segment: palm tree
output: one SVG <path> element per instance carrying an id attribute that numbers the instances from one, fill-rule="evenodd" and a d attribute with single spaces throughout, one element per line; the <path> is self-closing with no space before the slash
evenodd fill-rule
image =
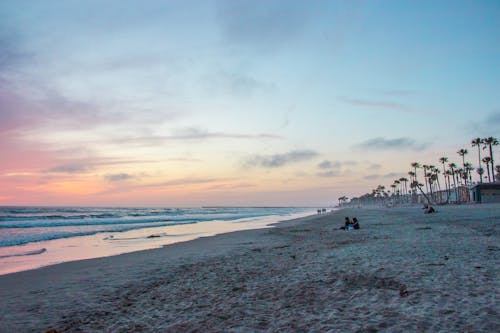
<path id="1" fill-rule="evenodd" d="M 433 166 L 429 165 L 423 165 L 424 170 L 426 170 L 425 175 L 426 187 L 427 193 L 428 195 L 430 191 L 430 196 L 433 197 L 433 182 L 432 177 L 433 173 L 432 172 Z"/>
<path id="2" fill-rule="evenodd" d="M 478 168 L 482 168 L 481 161 L 481 153 L 480 155 L 481 149 L 482 139 L 478 137 L 479 138 L 476 138 L 471 141 L 472 147 L 477 146 L 478 150 Z M 480 173 L 480 181 L 478 182 L 482 183 L 482 176 Z"/>
<path id="3" fill-rule="evenodd" d="M 393 185 L 394 183 L 395 187 L 393 191 L 396 196 L 397 196 L 397 200 L 400 201 L 400 196 L 402 191 L 401 190 L 401 182 L 397 179 L 395 179 Z"/>
<path id="4" fill-rule="evenodd" d="M 492 146 L 499 145 L 499 141 L 495 138 L 493 137 L 490 137 L 482 139 L 482 144 L 484 145 L 483 149 L 487 149 L 485 148 L 489 147 L 490 156 L 491 160 L 491 169 L 493 176 L 494 174 L 494 162 L 493 151 Z"/>
<path id="5" fill-rule="evenodd" d="M 481 180 L 480 182 L 482 183 L 483 173 L 484 175 L 484 168 L 480 167 L 482 168 L 477 168 L 476 171 L 479 175 L 479 177 Z"/>
<path id="6" fill-rule="evenodd" d="M 467 149 L 461 149 L 456 153 L 458 154 L 462 157 L 464 170 L 465 170 L 465 158 L 464 156 L 468 153 Z M 464 178 L 465 182 L 465 186 L 467 186 L 467 178 Z"/>
<path id="7" fill-rule="evenodd" d="M 417 181 L 413 181 L 410 186 L 414 189 L 414 192 L 416 192 L 416 189 L 420 190 L 420 191 L 425 198 L 427 200 L 428 204 L 432 204 L 431 200 L 422 189 L 423 186 L 425 186 Z"/>
<path id="8" fill-rule="evenodd" d="M 404 183 L 403 193 L 406 195 L 407 193 L 407 185 L 408 179 L 404 177 L 400 177 L 402 178 L 399 178 L 400 183 L 402 184 Z"/>
<path id="9" fill-rule="evenodd" d="M 420 168 L 421 166 L 418 162 L 414 162 L 412 163 L 411 164 L 411 165 L 414 169 L 414 173 L 415 181 L 417 181 L 417 168 Z"/>
<path id="10" fill-rule="evenodd" d="M 491 182 L 490 170 L 489 165 L 490 164 L 492 160 L 491 161 L 491 157 L 487 156 L 482 159 L 482 160 L 486 165 L 487 172 L 488 176 L 488 182 Z"/>
<path id="11" fill-rule="evenodd" d="M 414 182 L 418 182 L 417 175 L 417 168 L 420 168 L 420 164 L 418 162 L 415 162 L 411 163 L 411 165 L 414 169 L 413 174 L 414 179 L 412 183 Z M 413 193 L 412 198 L 413 196 L 413 202 L 417 203 L 417 193 L 413 187 Z"/>
<path id="12" fill-rule="evenodd" d="M 454 180 L 454 171 L 453 173 L 452 169 L 447 169 L 446 172 L 446 178 L 449 185 L 448 191 L 447 192 L 447 196 L 446 203 L 448 203 L 450 199 L 451 195 L 451 183 L 450 178 L 451 176 Z"/>
<path id="13" fill-rule="evenodd" d="M 410 180 L 413 181 L 415 180 L 415 172 L 413 171 L 409 171 L 408 174 L 410 176 Z"/>
<path id="14" fill-rule="evenodd" d="M 451 170 L 451 175 L 453 179 L 455 191 L 456 197 L 457 202 L 458 200 L 458 196 L 456 180 L 455 176 L 455 172 L 456 164 L 454 163 L 449 163 L 448 166 Z M 450 186 L 451 188 L 451 185 Z"/>
<path id="15" fill-rule="evenodd" d="M 496 165 L 495 167 L 496 175 L 496 180 L 499 181 L 500 181 L 500 165 Z"/>
<path id="16" fill-rule="evenodd" d="M 393 191 L 393 198 L 396 194 L 396 189 L 397 185 L 394 183 L 389 186 L 393 189 L 392 193 Z"/>
<path id="17" fill-rule="evenodd" d="M 394 179 L 394 183 L 397 187 L 397 191 L 400 192 L 401 188 L 400 190 L 400 182 L 397 178 L 395 181 Z"/>
<path id="18" fill-rule="evenodd" d="M 447 171 L 445 165 L 446 162 L 448 162 L 448 158 L 446 157 L 441 157 L 440 159 L 439 157 L 439 162 L 442 163 L 443 169 L 443 179 L 444 177 L 446 191 L 448 192 L 449 190 L 448 186 L 449 186 L 447 181 L 446 172 Z"/>
<path id="19" fill-rule="evenodd" d="M 348 199 L 346 196 L 343 196 L 339 198 L 338 197 L 339 205 L 340 206 L 345 203 Z"/>
<path id="20" fill-rule="evenodd" d="M 460 186 L 464 185 L 463 184 L 462 180 L 464 179 L 464 169 L 460 168 L 459 168 L 455 170 L 455 175 Z"/>
<path id="21" fill-rule="evenodd" d="M 429 166 L 424 164 L 423 166 L 422 164 L 422 167 L 424 171 L 424 180 L 426 188 L 426 192 L 429 193 L 429 189 L 428 180 L 429 175 L 428 175 L 427 171 L 429 168 Z"/>
<path id="22" fill-rule="evenodd" d="M 475 169 L 473 168 L 471 163 L 467 162 L 464 164 L 465 170 L 465 176 L 468 177 L 469 181 L 469 183 L 472 183 L 471 172 L 471 171 Z"/>
<path id="23" fill-rule="evenodd" d="M 437 184 L 437 189 L 435 189 L 438 194 L 439 192 L 439 202 L 442 203 L 441 184 L 440 186 L 439 175 L 440 171 L 438 168 L 434 167 L 432 169 L 432 173 L 431 178 L 433 182 Z"/>
<path id="24" fill-rule="evenodd" d="M 407 185 L 408 179 L 404 177 L 398 178 L 401 185 L 401 190 L 403 195 L 402 198 L 401 202 L 406 202 L 407 200 L 407 196 L 408 192 Z"/>

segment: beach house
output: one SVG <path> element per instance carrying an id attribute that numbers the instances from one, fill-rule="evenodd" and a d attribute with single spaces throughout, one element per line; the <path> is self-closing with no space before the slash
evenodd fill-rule
<path id="1" fill-rule="evenodd" d="M 491 203 L 496 202 L 496 203 L 500 202 L 500 182 L 493 183 L 482 183 L 478 184 L 472 188 L 471 193 L 472 191 L 472 198 L 474 202 L 481 203 Z"/>

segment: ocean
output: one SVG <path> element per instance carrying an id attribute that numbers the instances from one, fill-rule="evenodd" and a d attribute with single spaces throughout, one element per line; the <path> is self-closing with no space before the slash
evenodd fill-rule
<path id="1" fill-rule="evenodd" d="M 314 210 L 310 208 L 277 207 L 273 208 L 249 207 L 168 208 L 99 208 L 77 207 L 0 207 L 0 275 L 49 265 L 62 262 L 100 257 L 159 247 L 173 243 L 226 232 L 266 227 L 271 223 L 312 214 Z"/>

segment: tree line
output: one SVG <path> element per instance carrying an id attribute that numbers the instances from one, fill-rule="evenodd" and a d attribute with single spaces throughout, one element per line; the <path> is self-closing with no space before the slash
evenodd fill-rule
<path id="1" fill-rule="evenodd" d="M 467 149 L 461 148 L 456 152 L 461 159 L 461 165 L 449 161 L 448 157 L 440 157 L 437 161 L 439 166 L 415 162 L 411 163 L 411 168 L 408 172 L 408 177 L 402 177 L 393 181 L 388 190 L 385 185 L 380 185 L 360 197 L 351 199 L 345 196 L 338 198 L 340 206 L 348 203 L 373 204 L 384 204 L 390 201 L 394 203 L 417 203 L 419 193 L 430 203 L 436 203 L 463 202 L 469 200 L 469 187 L 474 184 L 472 180 L 473 170 L 477 173 L 479 179 L 478 183 L 500 181 L 500 165 L 495 165 L 493 147 L 499 145 L 499 141 L 495 137 L 478 138 L 471 139 L 471 148 L 477 148 L 478 154 L 477 167 L 470 162 L 466 161 Z M 481 150 L 486 151 L 481 158 Z"/>

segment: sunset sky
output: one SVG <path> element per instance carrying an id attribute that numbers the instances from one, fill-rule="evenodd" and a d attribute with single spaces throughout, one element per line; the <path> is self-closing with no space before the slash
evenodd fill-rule
<path id="1" fill-rule="evenodd" d="M 157 206 L 250 205 L 332 205 L 339 196 L 358 196 L 381 184 L 388 186 L 395 179 L 406 175 L 413 161 L 437 165 L 441 155 L 459 163 L 458 148 L 468 148 L 467 160 L 477 166 L 477 150 L 469 145 L 472 137 L 500 136 L 500 1 L 277 1 L 273 0 L 165 1 L 15 1 L 0 2 L 0 205 Z"/>

